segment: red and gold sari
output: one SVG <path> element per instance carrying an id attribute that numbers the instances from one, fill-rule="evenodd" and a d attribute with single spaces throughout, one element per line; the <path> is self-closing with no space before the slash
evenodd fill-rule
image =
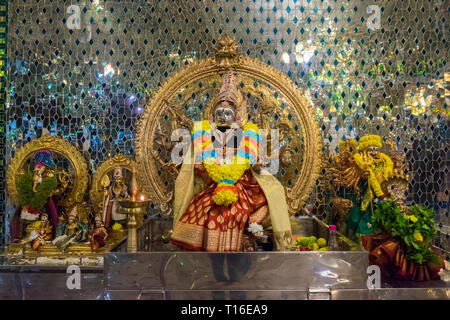
<path id="1" fill-rule="evenodd" d="M 261 223 L 264 218 L 267 214 L 267 209 L 261 208 L 268 203 L 263 191 L 250 171 L 248 169 L 241 178 L 235 185 L 238 190 L 238 200 L 229 206 L 219 205 L 215 204 L 212 197 L 216 184 L 212 183 L 205 189 L 194 197 L 181 217 L 176 224 L 171 238 L 171 242 L 176 245 L 189 250 L 215 252 L 219 251 L 226 252 L 231 252 L 240 251 L 243 234 L 247 221 L 250 219 L 249 223 L 256 222 Z"/>

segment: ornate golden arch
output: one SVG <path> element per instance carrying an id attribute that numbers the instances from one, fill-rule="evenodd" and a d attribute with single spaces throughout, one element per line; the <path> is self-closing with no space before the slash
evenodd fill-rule
<path id="1" fill-rule="evenodd" d="M 321 140 L 313 106 L 300 90 L 286 75 L 261 61 L 237 55 L 238 47 L 230 37 L 225 36 L 220 38 L 215 48 L 216 53 L 214 57 L 203 59 L 188 65 L 177 72 L 166 81 L 149 102 L 145 109 L 138 126 L 136 141 L 136 160 L 139 168 L 138 179 L 143 190 L 155 203 L 166 207 L 172 199 L 173 192 L 166 189 L 157 173 L 158 169 L 155 163 L 151 158 L 154 153 L 154 134 L 159 128 L 158 122 L 161 115 L 170 113 L 170 99 L 192 82 L 200 81 L 208 83 L 207 79 L 230 70 L 242 76 L 246 76 L 268 84 L 272 88 L 283 95 L 286 100 L 293 106 L 301 126 L 304 142 L 304 155 L 302 164 L 298 171 L 298 177 L 292 187 L 285 187 L 290 214 L 297 212 L 308 197 L 314 185 L 319 173 L 321 162 Z"/>
<path id="2" fill-rule="evenodd" d="M 24 173 L 24 167 L 28 159 L 37 151 L 41 149 L 47 149 L 62 156 L 69 161 L 75 172 L 75 180 L 70 192 L 65 198 L 61 200 L 58 204 L 67 208 L 82 202 L 87 188 L 89 178 L 87 165 L 84 157 L 75 146 L 64 139 L 49 135 L 45 135 L 40 138 L 30 141 L 18 150 L 12 159 L 7 170 L 7 182 L 8 194 L 14 203 L 18 204 L 18 191 L 17 186 L 19 176 Z"/>
<path id="3" fill-rule="evenodd" d="M 118 167 L 123 168 L 133 173 L 133 170 L 137 171 L 137 165 L 135 161 L 131 157 L 124 155 L 120 154 L 116 154 L 114 157 L 110 158 L 104 162 L 100 166 L 93 175 L 92 184 L 90 192 L 90 198 L 93 203 L 97 206 L 103 203 L 104 187 L 102 184 L 102 180 L 111 172 Z"/>

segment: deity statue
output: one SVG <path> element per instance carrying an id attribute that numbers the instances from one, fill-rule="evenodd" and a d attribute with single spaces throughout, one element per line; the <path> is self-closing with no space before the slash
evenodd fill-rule
<path id="1" fill-rule="evenodd" d="M 50 242 L 53 236 L 53 229 L 51 224 L 49 223 L 48 214 L 44 212 L 40 216 L 40 221 L 38 221 L 36 225 L 34 230 L 31 233 L 30 238 L 31 242 L 31 246 L 33 250 L 38 250 L 40 246 Z"/>
<path id="2" fill-rule="evenodd" d="M 382 183 L 388 180 L 393 175 L 393 163 L 390 157 L 378 151 L 382 146 L 381 137 L 376 135 L 366 135 L 360 139 L 358 147 L 359 152 L 354 154 L 353 158 L 356 164 L 362 172 L 367 178 L 368 183 L 359 209 L 356 205 L 347 218 L 347 227 L 357 233 L 366 234 L 373 232 L 370 221 L 371 212 L 367 210 L 371 202 L 376 198 L 377 202 L 382 200 L 387 196 L 381 187 Z"/>
<path id="3" fill-rule="evenodd" d="M 103 209 L 103 216 L 104 226 L 109 230 L 114 223 L 118 223 L 122 225 L 126 225 L 127 215 L 120 213 L 121 209 L 120 205 L 117 200 L 129 198 L 128 188 L 124 181 L 123 176 L 122 168 L 117 167 L 114 171 L 113 178 L 113 184 L 109 187 Z"/>
<path id="4" fill-rule="evenodd" d="M 404 157 L 395 152 L 393 142 L 387 141 L 389 155 L 379 152 L 382 145 L 381 138 L 376 135 L 367 135 L 360 139 L 359 144 L 354 140 L 341 141 L 339 147 L 339 153 L 333 157 L 333 161 L 329 172 L 332 183 L 339 188 L 336 193 L 339 197 L 333 199 L 333 209 L 339 217 L 348 217 L 345 221 L 348 235 L 361 243 L 369 253 L 370 263 L 377 265 L 388 275 L 396 278 L 421 281 L 439 278 L 438 272 L 443 266 L 443 261 L 437 249 L 433 248 L 432 243 L 436 234 L 434 218 L 432 210 L 421 206 L 414 206 L 408 207 L 405 203 L 405 198 L 408 178 L 404 171 Z"/>
<path id="5" fill-rule="evenodd" d="M 42 149 L 36 152 L 34 156 L 34 167 L 33 172 L 28 171 L 20 176 L 17 187 L 19 199 L 19 205 L 11 221 L 10 232 L 11 238 L 13 242 L 19 241 L 23 236 L 24 224 L 39 220 L 40 213 L 47 212 L 54 230 L 57 228 L 59 223 L 59 215 L 52 196 L 58 185 L 58 180 L 53 169 L 54 164 L 53 159 L 53 155 L 51 151 Z"/>
<path id="6" fill-rule="evenodd" d="M 88 239 L 88 227 L 78 220 L 78 215 L 77 206 L 74 206 L 67 218 L 67 221 L 61 223 L 56 230 L 55 239 L 51 242 L 61 251 L 66 252 L 69 246 L 73 243 L 77 243 L 86 242 Z"/>
<path id="7" fill-rule="evenodd" d="M 171 238 L 173 244 L 189 250 L 215 252 L 234 252 L 242 250 L 244 231 L 260 236 L 266 223 L 269 219 L 272 225 L 274 250 L 284 250 L 292 244 L 292 235 L 284 188 L 281 183 L 257 162 L 260 139 L 258 126 L 251 123 L 241 124 L 246 107 L 244 100 L 238 91 L 235 76 L 231 71 L 224 76 L 223 83 L 217 97 L 213 101 L 213 119 L 194 123 L 191 147 L 185 157 L 179 174 L 175 182 L 174 209 L 174 228 Z M 201 190 L 196 195 L 195 189 L 199 184 Z"/>
<path id="8" fill-rule="evenodd" d="M 92 227 L 88 236 L 90 243 L 91 250 L 94 252 L 98 250 L 99 248 L 104 246 L 106 242 L 105 242 L 108 236 L 108 233 L 105 227 L 102 219 L 100 216 L 96 216 L 95 219 L 95 225 Z"/>

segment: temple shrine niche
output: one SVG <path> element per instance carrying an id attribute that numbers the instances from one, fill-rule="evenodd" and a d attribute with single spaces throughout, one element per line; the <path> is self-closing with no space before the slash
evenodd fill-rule
<path id="1" fill-rule="evenodd" d="M 12 275 L 45 268 L 55 268 L 55 283 L 61 280 L 68 264 L 93 271 L 91 294 L 139 299 L 149 292 L 146 286 L 162 288 L 160 299 L 232 299 L 235 292 L 244 292 L 244 299 L 309 299 L 313 296 L 346 298 L 352 289 L 368 299 L 367 270 L 379 270 L 383 288 L 423 288 L 422 297 L 448 295 L 448 171 L 444 164 L 448 151 L 448 75 L 445 71 L 445 29 L 440 25 L 447 11 L 441 4 L 418 1 L 423 8 L 398 14 L 398 6 L 389 2 L 383 7 L 380 28 L 374 26 L 365 13 L 372 12 L 365 1 L 328 4 L 313 0 L 306 5 L 270 2 L 264 5 L 202 0 L 198 3 L 165 5 L 157 1 L 93 1 L 84 4 L 14 3 L 0 4 L 0 55 L 1 79 L 0 116 L 1 164 L 4 179 L 1 222 L 0 280 L 9 289 L 16 285 Z M 422 21 L 413 27 L 405 25 L 403 16 Z M 442 17 L 434 28 L 428 20 L 436 15 Z M 36 12 L 46 18 L 34 23 Z M 55 292 L 67 292 L 55 285 Z"/>

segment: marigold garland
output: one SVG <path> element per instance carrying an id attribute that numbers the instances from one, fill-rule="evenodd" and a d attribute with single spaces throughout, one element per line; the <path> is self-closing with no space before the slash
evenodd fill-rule
<path id="1" fill-rule="evenodd" d="M 380 197 L 384 194 L 381 188 L 380 182 L 377 179 L 375 175 L 371 166 L 367 167 L 363 164 L 362 155 L 361 153 L 358 153 L 353 156 L 355 162 L 360 168 L 369 172 L 368 182 L 376 196 Z M 382 147 L 381 141 L 381 137 L 377 135 L 366 135 L 360 139 L 359 148 L 359 152 L 365 152 L 369 146 L 376 146 L 380 148 Z M 393 172 L 393 163 L 389 156 L 378 151 L 378 155 L 381 159 L 384 164 L 383 175 L 385 180 L 392 176 Z"/>
<path id="2" fill-rule="evenodd" d="M 209 121 L 205 120 L 199 122 L 195 122 L 192 135 L 192 141 L 194 145 L 194 158 L 197 164 L 201 160 L 212 180 L 218 184 L 214 191 L 212 199 L 216 204 L 228 206 L 237 200 L 237 189 L 234 185 L 257 159 L 260 139 L 259 128 L 253 123 L 246 123 L 243 127 L 243 135 L 236 154 L 231 162 L 230 161 L 222 163 L 214 149 L 211 138 L 211 127 Z"/>

